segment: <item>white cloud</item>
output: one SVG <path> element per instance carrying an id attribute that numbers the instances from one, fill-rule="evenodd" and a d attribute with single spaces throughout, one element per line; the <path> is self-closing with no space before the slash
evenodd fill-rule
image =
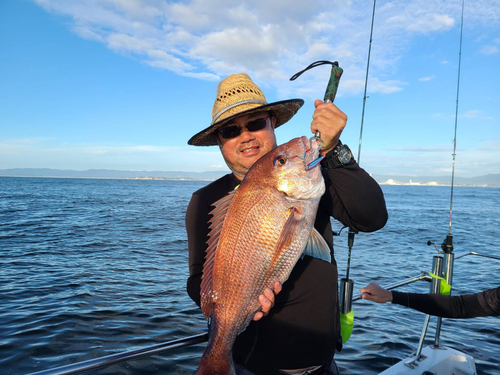
<path id="1" fill-rule="evenodd" d="M 421 18 L 415 20 L 407 25 L 407 30 L 425 34 L 431 33 L 435 31 L 446 31 L 450 29 L 454 26 L 455 20 L 448 15 L 432 14 L 423 14 Z"/>
<path id="2" fill-rule="evenodd" d="M 500 54 L 500 48 L 496 46 L 488 45 L 481 47 L 480 53 L 484 54 L 485 55 L 491 55 Z"/>
<path id="3" fill-rule="evenodd" d="M 169 70 L 180 75 L 213 80 L 231 73 L 242 71 L 249 73 L 259 83 L 265 82 L 269 87 L 281 88 L 288 77 L 316 60 L 338 60 L 346 72 L 343 78 L 343 95 L 359 94 L 363 89 L 368 43 L 371 21 L 372 7 L 366 5 L 366 0 L 305 2 L 300 0 L 278 1 L 259 0 L 254 2 L 214 0 L 165 1 L 158 0 L 34 0 L 45 9 L 67 17 L 74 32 L 81 37 L 103 43 L 112 50 L 124 54 L 137 55 L 144 64 L 157 68 Z M 400 56 L 411 46 L 413 36 L 428 36 L 449 31 L 460 22 L 461 2 L 433 0 L 395 0 L 377 5 L 374 36 L 376 47 L 372 51 L 369 86 L 372 92 L 391 93 L 403 90 L 405 84 L 387 76 L 388 71 L 397 72 Z M 466 10 L 469 27 L 485 24 L 498 24 L 499 4 L 485 0 L 478 0 L 472 5 L 467 4 Z M 320 85 L 316 74 L 307 74 L 293 85 L 296 94 Z M 499 53 L 494 40 L 490 46 L 484 46 L 483 53 Z"/>
<path id="4" fill-rule="evenodd" d="M 491 151 L 500 151 L 500 139 L 493 139 L 487 141 L 481 142 L 480 146 L 480 150 Z"/>
<path id="5" fill-rule="evenodd" d="M 462 117 L 469 118 L 479 119 L 486 120 L 491 120 L 494 118 L 490 116 L 487 116 L 483 111 L 477 110 L 468 110 L 462 114 Z"/>
<path id="6" fill-rule="evenodd" d="M 404 90 L 402 86 L 408 85 L 407 83 L 395 80 L 380 81 L 376 78 L 369 81 L 368 90 L 372 93 L 377 92 L 385 94 L 389 94 Z"/>
<path id="7" fill-rule="evenodd" d="M 437 78 L 433 75 L 431 76 L 419 78 L 419 81 L 426 82 L 433 80 L 435 78 Z"/>

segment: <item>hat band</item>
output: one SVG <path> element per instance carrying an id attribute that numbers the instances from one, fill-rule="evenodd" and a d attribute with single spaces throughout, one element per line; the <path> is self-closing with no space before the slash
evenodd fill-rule
<path id="1" fill-rule="evenodd" d="M 267 103 L 266 101 L 259 99 L 249 99 L 247 100 L 241 101 L 230 105 L 228 106 L 216 113 L 214 117 L 213 116 L 212 126 L 220 116 L 227 111 L 237 106 L 245 104 L 261 104 L 266 105 Z"/>

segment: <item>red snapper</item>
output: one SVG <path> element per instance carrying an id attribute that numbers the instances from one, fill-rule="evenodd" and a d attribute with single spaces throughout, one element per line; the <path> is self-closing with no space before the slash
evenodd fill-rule
<path id="1" fill-rule="evenodd" d="M 267 287 L 272 289 L 275 282 L 285 282 L 299 258 L 305 253 L 330 261 L 330 251 L 325 241 L 313 227 L 319 202 L 326 189 L 320 168 L 311 167 L 319 156 L 320 146 L 318 141 L 310 141 L 305 137 L 294 139 L 274 149 L 260 159 L 250 168 L 238 189 L 216 202 L 210 222 L 210 232 L 203 272 L 201 291 L 201 306 L 204 314 L 210 321 L 209 341 L 198 368 L 197 374 L 235 374 L 231 350 L 237 335 L 245 329 L 261 306 L 258 298 Z"/>

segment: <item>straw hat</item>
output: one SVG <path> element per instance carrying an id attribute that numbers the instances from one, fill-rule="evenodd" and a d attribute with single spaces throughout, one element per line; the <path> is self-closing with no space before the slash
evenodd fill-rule
<path id="1" fill-rule="evenodd" d="M 255 112 L 264 111 L 271 111 L 276 120 L 275 128 L 285 123 L 291 119 L 304 103 L 303 99 L 293 99 L 271 103 L 267 103 L 265 96 L 256 84 L 252 81 L 248 75 L 244 73 L 230 75 L 221 81 L 217 87 L 216 99 L 212 111 L 212 122 L 210 126 L 193 136 L 188 142 L 189 145 L 200 146 L 206 146 L 217 145 L 216 130 L 229 122 L 236 117 L 244 114 L 247 115 Z"/>

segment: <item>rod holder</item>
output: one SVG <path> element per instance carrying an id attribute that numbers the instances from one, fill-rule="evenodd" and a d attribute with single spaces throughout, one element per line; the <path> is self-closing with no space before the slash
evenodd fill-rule
<path id="1" fill-rule="evenodd" d="M 453 279 L 454 261 L 454 253 L 446 253 L 444 256 L 444 268 L 443 273 L 444 273 L 443 277 L 445 278 L 447 283 L 451 286 L 452 284 Z"/>
<path id="2" fill-rule="evenodd" d="M 352 302 L 354 285 L 354 281 L 351 279 L 341 278 L 341 291 L 339 304 L 340 312 L 344 314 L 348 314 L 352 309 Z"/>
<path id="3" fill-rule="evenodd" d="M 443 272 L 443 257 L 439 256 L 433 256 L 433 260 L 432 269 L 433 274 L 438 276 L 442 276 Z M 433 278 L 431 282 L 430 291 L 430 293 L 439 293 L 440 289 L 440 279 Z"/>
<path id="4" fill-rule="evenodd" d="M 449 252 L 444 254 L 444 264 L 442 273 L 441 277 L 442 276 L 450 286 L 452 286 L 453 272 L 454 258 L 455 254 L 453 252 Z M 439 341 L 441 329 L 442 321 L 443 317 L 438 317 L 437 321 L 435 338 L 434 347 L 439 347 Z"/>

